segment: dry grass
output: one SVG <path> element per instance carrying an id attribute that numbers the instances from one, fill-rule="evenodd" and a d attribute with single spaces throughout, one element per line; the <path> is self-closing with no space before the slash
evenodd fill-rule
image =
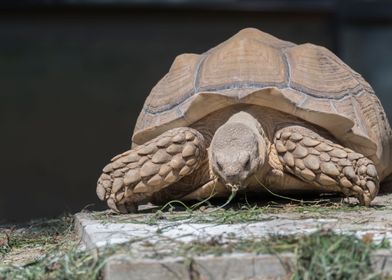
<path id="1" fill-rule="evenodd" d="M 374 275 L 370 262 L 370 255 L 375 249 L 389 247 L 386 242 L 376 245 L 372 242 L 372 238 L 367 236 L 363 241 L 353 236 L 339 235 L 329 232 L 320 231 L 307 236 L 274 236 L 249 240 L 235 238 L 233 242 L 217 238 L 189 243 L 175 243 L 163 252 L 158 251 L 150 257 L 161 258 L 168 256 L 183 256 L 189 258 L 198 255 L 204 255 L 208 254 L 219 255 L 237 252 L 264 253 L 294 252 L 297 258 L 296 271 L 292 274 L 292 279 L 304 279 L 308 280 L 317 279 L 381 279 L 381 275 Z M 132 243 L 109 247 L 98 250 L 83 251 L 79 249 L 79 241 L 73 232 L 73 220 L 71 216 L 65 216 L 58 219 L 37 221 L 28 225 L 0 227 L 0 279 L 100 279 L 101 270 L 109 256 L 118 253 L 131 253 Z M 259 221 L 265 217 L 265 213 L 283 212 L 316 213 L 324 213 L 328 211 L 356 211 L 358 206 L 329 203 L 307 205 L 299 203 L 258 205 L 234 203 L 226 209 L 220 209 L 203 206 L 197 209 L 185 209 L 180 213 L 175 211 L 178 205 L 169 205 L 167 209 L 163 209 L 147 215 L 140 215 L 131 222 L 154 224 L 163 219 L 171 221 L 179 220 L 192 222 L 233 224 Z M 125 216 L 106 213 L 96 214 L 101 219 L 111 221 L 121 221 Z"/>

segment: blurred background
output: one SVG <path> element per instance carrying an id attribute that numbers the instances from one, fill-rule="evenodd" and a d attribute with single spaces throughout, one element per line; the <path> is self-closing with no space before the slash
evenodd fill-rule
<path id="1" fill-rule="evenodd" d="M 129 148 L 134 124 L 145 99 L 151 89 L 168 70 L 175 56 L 182 53 L 202 53 L 246 27 L 254 27 L 283 39 L 298 43 L 309 42 L 327 47 L 368 80 L 380 98 L 390 119 L 392 115 L 392 1 L 272 0 L 94 0 L 54 0 L 4 1 L 0 1 L 0 175 L 0 221 L 23 221 L 38 217 L 53 217 L 65 212 L 76 212 L 87 206 L 91 209 L 104 209 L 105 205 L 99 202 L 95 193 L 96 181 L 102 168 L 111 157 Z"/>

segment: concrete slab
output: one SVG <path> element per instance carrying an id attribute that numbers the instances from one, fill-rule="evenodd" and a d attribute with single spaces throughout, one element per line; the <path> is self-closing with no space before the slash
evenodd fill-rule
<path id="1" fill-rule="evenodd" d="M 290 253 L 287 253 L 274 256 L 270 255 L 240 254 L 235 254 L 220 256 L 207 256 L 195 257 L 191 259 L 181 258 L 168 258 L 161 260 L 135 260 L 126 255 L 118 255 L 110 258 L 104 270 L 104 279 L 117 280 L 123 279 L 142 280 L 146 279 L 153 280 L 171 280 L 175 279 L 186 280 L 198 279 L 209 280 L 250 279 L 254 280 L 261 279 L 287 279 L 287 275 L 292 271 L 293 267 L 294 255 Z"/>
<path id="2" fill-rule="evenodd" d="M 271 214 L 265 214 L 260 222 L 233 224 L 193 223 L 189 220 L 173 221 L 158 221 L 153 225 L 145 224 L 137 222 L 130 218 L 129 222 L 107 222 L 97 219 L 93 215 L 86 213 L 82 213 L 76 214 L 76 227 L 83 243 L 89 248 L 99 247 L 131 241 L 137 243 L 142 242 L 147 239 L 150 242 L 156 243 L 173 239 L 184 242 L 217 237 L 229 240 L 236 236 L 247 239 L 257 237 L 267 237 L 273 235 L 307 234 L 322 229 L 330 229 L 338 233 L 353 234 L 361 238 L 362 236 L 371 234 L 375 242 L 379 242 L 387 238 L 392 244 L 392 210 L 384 210 L 380 211 L 364 211 L 328 214 L 321 217 L 312 217 L 312 215 L 293 213 Z"/>
<path id="3" fill-rule="evenodd" d="M 157 279 L 161 280 L 170 279 L 285 279 L 292 269 L 295 260 L 292 254 L 271 255 L 237 254 L 218 256 L 166 257 L 162 259 L 156 259 L 156 255 L 169 255 L 173 248 L 181 244 L 186 244 L 192 242 L 218 239 L 222 242 L 235 242 L 246 239 L 251 240 L 279 235 L 307 234 L 322 229 L 328 229 L 339 233 L 356 235 L 361 238 L 366 235 L 371 237 L 374 242 L 380 242 L 385 239 L 392 243 L 392 194 L 377 199 L 373 208 L 358 208 L 358 211 L 322 211 L 314 212 L 310 211 L 294 212 L 286 211 L 261 214 L 258 221 L 231 224 L 207 223 L 196 223 L 191 219 L 155 219 L 153 223 L 146 223 L 153 214 L 139 214 L 112 216 L 108 212 L 98 213 L 80 213 L 76 215 L 75 225 L 83 243 L 87 249 L 99 248 L 107 245 L 120 244 L 125 242 L 132 245 L 127 247 L 127 255 L 118 255 L 110 258 L 105 265 L 104 272 L 105 279 L 148 279 Z M 390 250 L 376 252 L 372 257 L 373 268 L 379 272 L 392 274 L 392 258 Z M 170 215 L 181 215 L 181 213 L 175 213 Z"/>
<path id="4" fill-rule="evenodd" d="M 181 257 L 175 258 L 167 258 L 159 260 L 147 259 L 135 259 L 127 255 L 115 255 L 108 260 L 104 268 L 103 274 L 103 278 L 107 280 L 142 280 L 146 279 L 153 280 L 171 280 L 175 279 L 186 280 L 200 279 L 205 280 L 242 280 L 247 279 L 258 280 L 273 279 L 277 280 L 282 279 L 289 279 L 290 275 L 294 270 L 295 260 L 295 255 L 291 253 L 284 253 L 275 255 L 262 254 L 260 255 L 252 254 L 234 254 L 219 256 L 199 256 L 189 259 Z M 392 258 L 390 250 L 379 250 L 371 256 L 372 265 L 375 273 L 381 273 L 386 276 L 392 274 Z"/>

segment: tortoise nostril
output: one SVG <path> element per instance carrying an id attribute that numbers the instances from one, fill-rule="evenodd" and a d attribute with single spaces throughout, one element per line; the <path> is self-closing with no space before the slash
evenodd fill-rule
<path id="1" fill-rule="evenodd" d="M 239 179 L 239 178 L 237 174 L 233 174 L 231 175 L 226 175 L 226 180 L 231 183 L 235 183 L 240 180 Z"/>

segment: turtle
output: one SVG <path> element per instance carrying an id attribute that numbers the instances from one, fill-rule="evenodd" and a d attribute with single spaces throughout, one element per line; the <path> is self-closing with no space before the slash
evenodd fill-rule
<path id="1" fill-rule="evenodd" d="M 361 205 L 369 206 L 379 191 L 380 183 L 392 172 L 391 157 L 391 129 L 382 105 L 371 87 L 362 77 L 326 48 L 308 43 L 298 45 L 278 38 L 254 28 L 246 28 L 215 47 L 201 54 L 186 53 L 176 57 L 169 71 L 155 86 L 147 98 L 136 123 L 132 139 L 131 149 L 114 157 L 104 168 L 98 180 L 96 191 L 99 199 L 105 200 L 110 208 L 119 213 L 135 212 L 141 203 L 151 202 L 157 204 L 176 199 L 183 201 L 216 197 L 227 197 L 234 192 L 249 193 L 262 193 L 268 190 L 281 193 L 337 193 L 347 197 L 355 197 Z"/>

